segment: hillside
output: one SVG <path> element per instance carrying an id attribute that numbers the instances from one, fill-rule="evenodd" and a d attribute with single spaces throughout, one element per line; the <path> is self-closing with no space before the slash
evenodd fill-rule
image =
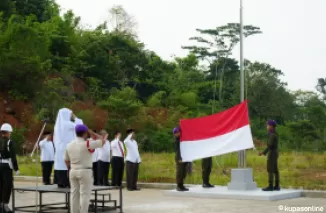
<path id="1" fill-rule="evenodd" d="M 186 57 L 176 57 L 169 61 L 164 60 L 154 52 L 147 49 L 135 32 L 132 17 L 121 6 L 113 9 L 119 13 L 110 14 L 119 23 L 115 29 L 109 29 L 106 22 L 93 29 L 86 29 L 81 26 L 80 19 L 71 10 L 61 15 L 59 7 L 53 0 L 31 1 L 19 0 L 13 1 L 7 0 L 0 3 L 1 18 L 0 23 L 0 99 L 0 122 L 9 122 L 16 128 L 14 137 L 22 149 L 29 151 L 41 128 L 41 120 L 48 117 L 51 121 L 49 128 L 53 125 L 58 110 L 63 107 L 69 107 L 93 129 L 105 128 L 111 133 L 116 130 L 124 132 L 127 127 L 137 128 L 137 138 L 143 151 L 160 152 L 173 151 L 171 129 L 176 126 L 181 118 L 195 117 L 212 114 L 233 106 L 239 103 L 239 61 L 231 57 L 232 49 L 238 43 L 240 27 L 238 23 L 231 23 L 207 29 L 199 29 L 189 36 L 195 44 L 191 46 L 179 47 L 190 51 Z M 257 143 L 262 147 L 266 138 L 266 119 L 273 119 L 277 120 L 282 150 L 313 151 L 319 152 L 326 150 L 326 123 L 325 82 L 321 76 L 318 82 L 318 91 L 290 91 L 281 79 L 284 72 L 266 63 L 247 59 L 245 63 L 246 73 L 246 97 L 249 101 L 249 109 L 252 131 Z M 263 33 L 258 26 L 246 25 L 244 32 L 253 37 Z M 160 42 L 170 42 L 161 38 Z"/>

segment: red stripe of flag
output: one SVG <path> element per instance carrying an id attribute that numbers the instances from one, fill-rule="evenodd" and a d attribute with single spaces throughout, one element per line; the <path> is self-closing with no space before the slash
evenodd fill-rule
<path id="1" fill-rule="evenodd" d="M 206 139 L 226 134 L 243 127 L 249 125 L 249 119 L 248 114 L 247 101 L 245 101 L 240 104 L 219 113 L 208 116 L 198 118 L 190 119 L 183 119 L 180 121 L 181 135 L 181 142 L 188 141 L 194 141 Z"/>

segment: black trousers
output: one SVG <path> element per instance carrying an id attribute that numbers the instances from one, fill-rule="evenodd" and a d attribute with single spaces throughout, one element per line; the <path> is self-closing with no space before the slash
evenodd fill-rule
<path id="1" fill-rule="evenodd" d="M 180 162 L 182 163 L 176 161 L 176 182 L 178 186 L 179 187 L 184 185 L 184 181 L 186 177 L 187 173 L 187 169 L 188 163 L 184 163 Z"/>
<path id="2" fill-rule="evenodd" d="M 98 162 L 93 162 L 92 171 L 93 169 L 93 177 L 94 181 L 93 179 L 93 185 L 98 185 Z"/>
<path id="3" fill-rule="evenodd" d="M 110 163 L 108 162 L 98 161 L 98 166 L 97 164 L 98 170 L 98 181 L 97 183 L 102 186 L 108 186 L 109 184 L 108 176 L 109 174 Z"/>
<path id="4" fill-rule="evenodd" d="M 45 162 L 41 162 L 42 168 L 43 183 L 46 184 L 51 184 L 51 180 L 50 179 L 51 175 L 54 162 L 55 161 L 43 161 Z"/>
<path id="5" fill-rule="evenodd" d="M 136 189 L 137 187 L 138 176 L 139 168 L 139 163 L 133 163 L 129 161 L 127 161 L 126 164 L 126 168 L 127 184 L 127 188 L 130 189 Z"/>
<path id="6" fill-rule="evenodd" d="M 0 163 L 0 203 L 7 204 L 9 203 L 13 186 L 13 174 L 12 170 L 7 163 Z"/>
<path id="7" fill-rule="evenodd" d="M 275 180 L 275 186 L 279 187 L 280 183 L 280 176 L 278 166 L 278 153 L 273 152 L 269 152 L 268 154 L 267 161 L 267 168 L 268 176 L 269 186 L 273 186 Z"/>
<path id="8" fill-rule="evenodd" d="M 54 183 L 58 185 L 58 187 L 63 188 L 70 187 L 69 176 L 69 174 L 68 170 L 55 170 L 54 173 L 54 177 L 55 175 L 54 180 L 55 178 Z"/>
<path id="9" fill-rule="evenodd" d="M 111 180 L 112 182 L 112 186 L 120 186 L 122 185 L 122 181 L 123 177 L 125 164 L 124 162 L 124 158 L 122 157 L 113 156 L 111 160 L 112 174 Z"/>
<path id="10" fill-rule="evenodd" d="M 209 184 L 209 180 L 212 168 L 212 157 L 208 157 L 210 158 L 206 158 L 202 159 L 202 174 L 203 184 Z"/>

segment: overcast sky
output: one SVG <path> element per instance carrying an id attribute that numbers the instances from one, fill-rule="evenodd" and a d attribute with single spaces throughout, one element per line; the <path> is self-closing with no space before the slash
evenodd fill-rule
<path id="1" fill-rule="evenodd" d="M 266 62 L 283 71 L 285 75 L 284 79 L 289 85 L 289 89 L 294 90 L 300 89 L 307 90 L 315 90 L 315 86 L 319 77 L 326 77 L 326 57 L 325 53 L 326 47 L 326 29 L 325 25 L 326 15 L 326 0 L 244 0 L 244 24 L 259 26 L 262 30 L 263 34 L 246 39 L 244 53 L 246 58 L 252 61 Z M 81 16 L 83 24 L 95 26 L 108 19 L 108 10 L 115 5 L 122 5 L 126 11 L 135 17 L 138 23 L 137 31 L 140 39 L 145 43 L 147 48 L 154 51 L 165 59 L 170 60 L 172 55 L 183 56 L 188 53 L 180 48 L 189 43 L 187 38 L 196 35 L 195 28 L 211 28 L 231 22 L 239 22 L 239 0 L 112 0 L 56 0 L 64 10 L 72 9 L 76 15 Z M 238 59 L 239 48 L 234 49 L 234 57 Z"/>

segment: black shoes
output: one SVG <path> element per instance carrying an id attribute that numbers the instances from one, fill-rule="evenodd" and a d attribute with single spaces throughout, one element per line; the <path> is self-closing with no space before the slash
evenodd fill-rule
<path id="1" fill-rule="evenodd" d="M 273 191 L 273 187 L 274 186 L 270 185 L 267 187 L 262 189 L 262 191 Z"/>
<path id="2" fill-rule="evenodd" d="M 262 189 L 262 191 L 280 191 L 280 186 L 274 186 L 274 187 L 271 185 L 270 185 L 267 187 Z"/>
<path id="3" fill-rule="evenodd" d="M 180 185 L 177 187 L 177 191 L 182 192 L 188 191 L 190 190 L 182 185 Z"/>
<path id="4" fill-rule="evenodd" d="M 64 185 L 60 184 L 59 183 L 58 188 L 70 188 L 70 186 L 68 185 Z"/>
<path id="5" fill-rule="evenodd" d="M 280 186 L 274 186 L 273 190 L 276 191 L 280 191 L 280 189 L 281 191 Z"/>
<path id="6" fill-rule="evenodd" d="M 204 188 L 214 188 L 214 186 L 209 183 L 205 183 L 201 186 Z"/>
<path id="7" fill-rule="evenodd" d="M 138 188 L 127 188 L 128 191 L 140 191 L 142 189 Z"/>

